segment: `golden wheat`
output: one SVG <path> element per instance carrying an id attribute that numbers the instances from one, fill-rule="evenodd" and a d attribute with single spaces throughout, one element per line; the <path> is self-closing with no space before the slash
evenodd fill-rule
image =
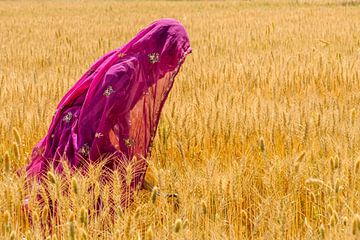
<path id="1" fill-rule="evenodd" d="M 43 1 L 0 1 L 0 140 L 0 239 L 7 239 L 62 239 L 320 239 L 352 239 L 360 233 L 360 178 L 359 174 L 360 164 L 360 9 L 357 1 L 334 0 L 256 1 L 170 1 Z M 98 183 L 100 166 L 91 168 L 88 178 L 78 174 L 63 182 L 50 171 L 48 176 L 49 193 L 35 184 L 28 193 L 24 189 L 24 173 L 19 177 L 15 172 L 28 162 L 31 149 L 46 133 L 57 103 L 66 92 L 98 57 L 128 41 L 142 28 L 160 17 L 174 17 L 182 22 L 188 31 L 193 51 L 181 69 L 164 109 L 153 148 L 150 165 L 157 188 L 153 194 L 140 191 L 131 207 L 125 210 L 120 208 L 121 183 L 117 182 L 117 173 L 113 173 L 112 192 L 109 185 L 102 186 Z M 156 196 L 157 191 L 179 194 L 180 206 L 174 210 L 174 206 L 162 196 Z M 25 196 L 29 196 L 30 219 L 25 216 L 22 207 Z M 99 212 L 97 202 L 99 195 L 104 200 Z M 37 199 L 39 195 L 44 201 L 41 205 Z M 65 195 L 67 187 L 72 190 Z"/>

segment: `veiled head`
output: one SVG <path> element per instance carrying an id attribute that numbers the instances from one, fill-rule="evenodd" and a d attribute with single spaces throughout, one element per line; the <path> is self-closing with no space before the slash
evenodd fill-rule
<path id="1" fill-rule="evenodd" d="M 150 70 L 154 72 L 158 71 L 158 75 L 162 76 L 167 72 L 173 71 L 178 65 L 186 53 L 190 53 L 191 49 L 189 39 L 186 31 L 183 25 L 178 20 L 170 18 L 163 18 L 152 23 L 147 27 L 142 30 L 128 43 L 123 48 L 124 53 L 129 54 L 143 54 L 143 56 L 147 58 L 149 64 L 147 66 Z"/>

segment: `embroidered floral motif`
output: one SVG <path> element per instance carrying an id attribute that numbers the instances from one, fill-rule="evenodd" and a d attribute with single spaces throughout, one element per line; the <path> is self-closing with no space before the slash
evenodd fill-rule
<path id="1" fill-rule="evenodd" d="M 126 139 L 124 139 L 125 144 L 127 147 L 131 147 L 134 143 L 134 140 L 130 138 Z"/>
<path id="2" fill-rule="evenodd" d="M 63 117 L 63 121 L 67 122 L 71 122 L 69 121 L 71 120 L 73 116 L 71 112 L 69 112 Z"/>
<path id="3" fill-rule="evenodd" d="M 95 134 L 95 138 L 99 138 L 103 136 L 103 134 L 99 132 L 96 132 Z"/>
<path id="4" fill-rule="evenodd" d="M 148 54 L 148 56 L 150 63 L 155 64 L 153 63 L 159 62 L 159 53 L 152 53 Z"/>
<path id="5" fill-rule="evenodd" d="M 79 153 L 86 157 L 89 155 L 90 149 L 89 145 L 86 143 L 78 150 Z"/>
<path id="6" fill-rule="evenodd" d="M 106 96 L 108 96 L 114 92 L 113 88 L 111 87 L 113 86 L 108 86 L 108 88 L 104 91 L 103 95 Z"/>

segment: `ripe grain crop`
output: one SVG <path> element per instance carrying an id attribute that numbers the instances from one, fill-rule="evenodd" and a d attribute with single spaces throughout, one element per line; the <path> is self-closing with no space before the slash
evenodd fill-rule
<path id="1" fill-rule="evenodd" d="M 316 0 L 312 1 L 256 1 L 11 1 L 0 1 L 0 239 L 9 239 L 51 239 L 303 239 L 353 239 L 360 236 L 360 38 L 360 7 L 357 1 Z M 177 192 L 180 199 L 178 208 L 161 196 L 140 191 L 130 209 L 119 209 L 119 187 L 111 192 L 109 186 L 102 187 L 96 180 L 100 170 L 94 166 L 87 178 L 77 174 L 64 183 L 53 171 L 48 174 L 51 186 L 49 194 L 58 206 L 57 218 L 52 218 L 52 205 L 40 206 L 36 200 L 35 189 L 30 192 L 31 222 L 22 214 L 21 205 L 27 193 L 24 189 L 24 176 L 17 176 L 16 171 L 28 162 L 31 149 L 46 133 L 57 104 L 65 93 L 98 57 L 130 40 L 141 29 L 160 17 L 173 17 L 179 19 L 188 31 L 193 52 L 187 59 L 180 72 L 164 108 L 150 159 L 152 178 L 160 192 Z M 105 204 L 100 214 L 95 214 L 94 200 L 100 195 L 105 199 L 113 198 L 116 216 L 112 221 L 109 205 Z M 61 190 L 69 186 L 71 190 L 67 196 L 62 195 Z M 93 194 L 88 194 L 89 185 L 93 190 Z M 114 186 L 120 186 L 119 182 L 113 181 Z"/>

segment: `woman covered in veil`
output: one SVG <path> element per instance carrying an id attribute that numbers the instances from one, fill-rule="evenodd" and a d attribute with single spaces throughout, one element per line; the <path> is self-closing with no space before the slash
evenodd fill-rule
<path id="1" fill-rule="evenodd" d="M 111 171 L 118 170 L 122 176 L 122 206 L 126 207 L 132 202 L 134 190 L 145 186 L 144 178 L 147 168 L 147 160 L 151 152 L 151 147 L 157 128 L 163 106 L 174 83 L 174 79 L 186 57 L 191 51 L 189 39 L 185 29 L 181 23 L 175 19 L 165 18 L 154 22 L 139 32 L 131 41 L 119 48 L 112 50 L 97 60 L 65 95 L 58 105 L 47 133 L 34 147 L 31 154 L 31 161 L 26 168 L 26 174 L 27 180 L 36 179 L 40 182 L 45 178 L 51 165 L 59 175 L 64 171 L 64 161 L 73 170 L 86 169 L 89 164 L 99 163 L 106 158 L 105 169 Z M 132 168 L 130 182 L 125 181 L 126 169 Z"/>

